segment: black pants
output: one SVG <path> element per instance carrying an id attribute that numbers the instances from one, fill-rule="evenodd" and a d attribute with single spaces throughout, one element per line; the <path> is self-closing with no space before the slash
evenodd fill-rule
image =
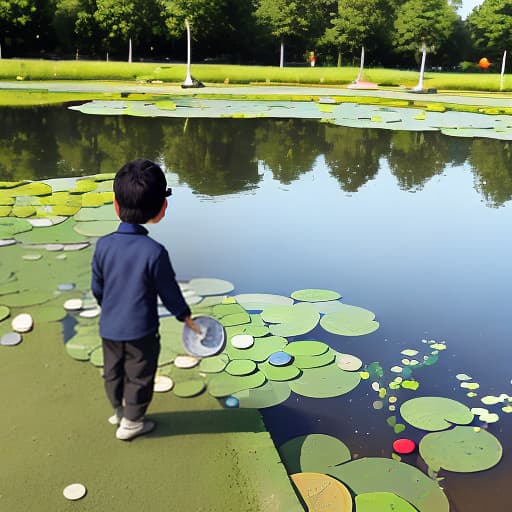
<path id="1" fill-rule="evenodd" d="M 114 341 L 102 338 L 104 361 L 103 377 L 107 396 L 114 408 L 122 406 L 124 401 L 124 417 L 133 421 L 137 421 L 143 417 L 152 399 L 154 382 L 160 349 L 160 336 L 157 332 L 140 339 L 131 341 Z"/>

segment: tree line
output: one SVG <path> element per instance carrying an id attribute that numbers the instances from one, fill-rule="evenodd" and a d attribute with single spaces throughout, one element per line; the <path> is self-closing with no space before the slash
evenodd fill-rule
<path id="1" fill-rule="evenodd" d="M 475 61 L 484 56 L 497 63 L 505 49 L 512 50 L 512 2 L 508 0 L 486 0 L 463 21 L 457 12 L 462 0 L 310 0 L 302 2 L 295 0 L 0 0 L 0 44 L 3 57 L 108 58 L 123 60 L 128 56 L 128 40 L 132 41 L 134 59 L 183 61 L 186 56 L 185 19 L 189 20 L 192 29 L 193 59 L 197 61 L 249 64 L 277 64 L 282 49 L 285 62 L 305 64 L 313 51 L 318 65 L 339 65 L 356 63 L 362 46 L 367 49 L 367 62 L 371 65 L 406 67 L 416 65 L 420 49 L 424 46 L 430 53 L 429 64 L 451 69 L 463 61 Z"/>

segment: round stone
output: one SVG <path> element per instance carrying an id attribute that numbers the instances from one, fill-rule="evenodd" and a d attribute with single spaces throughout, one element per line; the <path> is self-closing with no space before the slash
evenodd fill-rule
<path id="1" fill-rule="evenodd" d="M 225 407 L 230 408 L 238 408 L 239 406 L 239 399 L 233 396 L 228 396 L 230 397 L 225 398 L 224 403 Z"/>
<path id="2" fill-rule="evenodd" d="M 64 307 L 65 309 L 70 311 L 74 311 L 82 309 L 83 305 L 83 301 L 80 299 L 69 299 L 64 303 Z"/>
<path id="3" fill-rule="evenodd" d="M 15 244 L 18 242 L 14 239 L 3 239 L 1 240 L 0 241 L 0 247 L 10 246 Z"/>
<path id="4" fill-rule="evenodd" d="M 274 366 L 285 366 L 289 364 L 293 361 L 293 356 L 287 353 L 282 351 L 278 351 L 270 355 L 269 359 L 269 363 Z"/>
<path id="5" fill-rule="evenodd" d="M 6 346 L 14 346 L 19 344 L 22 340 L 22 336 L 18 333 L 14 332 L 15 333 L 8 333 L 3 335 L 0 339 L 0 344 Z"/>
<path id="6" fill-rule="evenodd" d="M 185 355 L 181 355 L 176 357 L 174 361 L 174 365 L 178 368 L 186 369 L 188 368 L 192 368 L 198 365 L 199 363 L 200 362 L 198 358 L 191 356 Z"/>
<path id="7" fill-rule="evenodd" d="M 59 284 L 58 286 L 58 290 L 63 291 L 70 291 L 74 289 L 75 288 L 75 284 L 73 283 L 66 283 L 62 284 Z"/>
<path id="8" fill-rule="evenodd" d="M 64 250 L 64 245 L 62 244 L 46 244 L 45 247 L 46 250 L 52 252 L 56 252 Z"/>
<path id="9" fill-rule="evenodd" d="M 26 313 L 23 313 L 18 315 L 12 320 L 11 325 L 12 329 L 18 333 L 23 333 L 28 332 L 32 329 L 33 325 L 33 321 L 32 316 Z"/>
<path id="10" fill-rule="evenodd" d="M 86 495 L 87 491 L 86 487 L 82 484 L 78 483 L 73 483 L 75 484 L 71 484 L 64 488 L 63 493 L 64 497 L 69 500 L 78 500 L 82 498 Z"/>
<path id="11" fill-rule="evenodd" d="M 43 255 L 34 253 L 32 254 L 26 254 L 22 255 L 22 259 L 28 261 L 36 261 L 42 258 L 42 256 Z"/>
<path id="12" fill-rule="evenodd" d="M 393 442 L 393 449 L 396 453 L 401 454 L 409 454 L 413 452 L 415 450 L 416 446 L 415 442 L 409 439 L 398 439 Z"/>
<path id="13" fill-rule="evenodd" d="M 174 382 L 170 377 L 162 375 L 160 375 L 155 377 L 154 384 L 154 391 L 157 392 L 166 392 L 170 391 L 173 387 L 174 386 Z"/>
<path id="14" fill-rule="evenodd" d="M 240 335 L 236 335 L 231 338 L 231 343 L 234 348 L 241 349 L 246 349 L 252 347 L 254 344 L 254 338 L 252 335 L 244 334 L 238 334 Z"/>
<path id="15" fill-rule="evenodd" d="M 95 308 L 87 309 L 79 313 L 79 316 L 83 318 L 94 318 L 100 315 L 101 311 L 98 307 Z"/>

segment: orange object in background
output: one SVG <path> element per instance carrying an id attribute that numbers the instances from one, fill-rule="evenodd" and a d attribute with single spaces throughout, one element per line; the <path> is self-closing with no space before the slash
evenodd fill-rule
<path id="1" fill-rule="evenodd" d="M 489 68 L 491 64 L 489 60 L 488 59 L 484 57 L 479 60 L 478 64 L 481 69 L 487 69 Z"/>

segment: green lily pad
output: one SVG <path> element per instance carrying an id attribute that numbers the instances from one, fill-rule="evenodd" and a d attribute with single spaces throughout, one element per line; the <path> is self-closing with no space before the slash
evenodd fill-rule
<path id="1" fill-rule="evenodd" d="M 483 429 L 476 430 L 471 427 L 458 426 L 447 431 L 431 433 L 424 436 L 419 445 L 420 454 L 431 469 L 435 471 L 442 469 L 455 472 L 473 472 L 486 470 L 498 464 L 502 456 L 502 446 L 495 436 Z"/>
<path id="2" fill-rule="evenodd" d="M 189 285 L 197 294 L 202 296 L 217 295 L 221 295 L 226 294 L 230 292 L 234 289 L 234 285 L 227 281 L 219 279 L 211 278 L 196 278 L 189 281 Z"/>
<path id="3" fill-rule="evenodd" d="M 337 312 L 325 315 L 320 321 L 321 326 L 330 333 L 347 336 L 359 336 L 369 334 L 378 329 L 379 323 L 374 321 L 375 315 L 373 312 L 359 307 L 348 305 L 344 305 L 344 309 Z"/>
<path id="4" fill-rule="evenodd" d="M 320 434 L 311 434 L 309 435 L 296 437 L 281 445 L 278 450 L 282 460 L 287 470 L 288 474 L 293 474 L 303 472 L 311 472 L 326 473 L 329 468 L 341 464 L 345 463 L 351 460 L 351 454 L 349 449 L 343 442 L 336 438 L 328 435 Z"/>
<path id="5" fill-rule="evenodd" d="M 184 398 L 189 398 L 197 395 L 203 392 L 206 386 L 204 381 L 201 379 L 189 379 L 191 380 L 186 380 L 176 383 L 173 389 L 174 394 L 179 397 Z"/>
<path id="6" fill-rule="evenodd" d="M 250 317 L 248 313 L 244 312 L 245 313 L 238 313 L 227 315 L 220 319 L 220 321 L 224 327 L 237 326 L 246 324 L 250 322 Z"/>
<path id="7" fill-rule="evenodd" d="M 388 492 L 361 493 L 355 497 L 356 508 L 357 512 L 416 512 L 416 509 L 409 503 L 395 494 Z"/>
<path id="8" fill-rule="evenodd" d="M 10 316 L 10 309 L 6 306 L 0 305 L 0 322 L 4 320 Z"/>
<path id="9" fill-rule="evenodd" d="M 328 469 L 327 473 L 343 482 L 357 495 L 376 492 L 390 492 L 399 496 L 414 506 L 420 512 L 449 512 L 450 506 L 447 498 L 436 481 L 431 479 L 414 466 L 386 458 L 362 458 Z"/>
<path id="10" fill-rule="evenodd" d="M 229 362 L 229 357 L 225 354 L 219 354 L 219 355 L 206 358 L 203 358 L 200 363 L 199 368 L 200 371 L 206 373 L 218 373 L 223 371 L 226 367 Z"/>
<path id="11" fill-rule="evenodd" d="M 301 369 L 305 369 L 316 368 L 328 365 L 334 361 L 336 357 L 336 352 L 329 350 L 323 354 L 319 355 L 302 355 L 294 356 L 294 365 Z M 287 352 L 287 350 L 284 351 Z"/>
<path id="12" fill-rule="evenodd" d="M 49 301 L 52 297 L 51 292 L 38 289 L 33 289 L 29 290 L 26 290 L 2 296 L 2 301 L 6 306 L 13 307 L 24 307 L 42 304 Z"/>
<path id="13" fill-rule="evenodd" d="M 265 408 L 277 405 L 287 400 L 291 394 L 291 390 L 286 382 L 272 381 L 268 381 L 260 387 L 244 390 L 233 394 L 239 401 L 239 408 Z"/>
<path id="14" fill-rule="evenodd" d="M 300 303 L 290 306 L 275 306 L 264 309 L 262 313 L 262 317 L 265 322 L 273 324 L 269 326 L 270 332 L 275 335 L 286 337 L 302 335 L 307 333 L 315 328 L 320 318 L 318 311 L 312 304 L 306 303 Z"/>
<path id="15" fill-rule="evenodd" d="M 299 395 L 316 398 L 325 398 L 339 396 L 347 393 L 354 389 L 359 383 L 361 378 L 358 372 L 347 372 L 338 368 L 336 364 L 330 364 L 330 365 L 317 368 L 303 370 L 302 374 L 300 378 L 290 382 L 290 388 Z"/>
<path id="16" fill-rule="evenodd" d="M 245 325 L 241 334 L 248 334 L 253 336 L 254 337 L 263 337 L 271 333 L 268 327 L 263 325 L 255 325 L 251 324 L 249 325 Z"/>
<path id="17" fill-rule="evenodd" d="M 250 374 L 254 372 L 257 368 L 256 363 L 250 360 L 245 360 L 239 359 L 241 360 L 233 360 L 226 366 L 225 371 L 231 375 L 237 376 L 241 376 Z"/>
<path id="18" fill-rule="evenodd" d="M 285 351 L 289 354 L 293 356 L 316 356 L 324 354 L 329 350 L 329 346 L 323 342 L 317 341 L 302 340 L 300 341 L 295 341 L 288 344 Z"/>
<path id="19" fill-rule="evenodd" d="M 39 182 L 32 182 L 26 183 L 9 189 L 9 194 L 13 196 L 44 196 L 52 194 L 52 187 L 45 183 Z"/>
<path id="20" fill-rule="evenodd" d="M 275 381 L 288 381 L 296 378 L 300 375 L 301 371 L 300 369 L 293 365 L 281 366 L 276 366 L 272 365 L 267 361 L 259 364 L 258 369 L 264 373 L 268 380 Z"/>
<path id="21" fill-rule="evenodd" d="M 31 314 L 33 318 L 36 325 L 42 323 L 56 322 L 62 320 L 66 317 L 67 313 L 62 306 L 49 305 L 43 304 L 45 305 L 38 306 L 31 309 Z"/>
<path id="22" fill-rule="evenodd" d="M 454 424 L 465 425 L 471 423 L 474 417 L 469 408 L 463 404 L 454 400 L 443 397 L 419 397 L 407 401 L 400 407 L 400 414 L 405 421 L 416 428 L 431 431 L 436 431 L 448 429 Z"/>
<path id="23" fill-rule="evenodd" d="M 265 375 L 261 371 L 257 371 L 252 374 L 245 376 L 233 376 L 226 373 L 215 374 L 210 377 L 208 383 L 208 392 L 214 397 L 219 398 L 231 395 L 234 393 L 253 388 L 257 388 L 265 383 L 266 379 Z"/>
<path id="24" fill-rule="evenodd" d="M 12 207 L 11 215 L 18 218 L 23 218 L 30 217 L 36 214 L 36 210 L 34 206 L 20 206 L 16 205 Z"/>
<path id="25" fill-rule="evenodd" d="M 114 209 L 111 205 L 105 205 L 95 208 L 90 208 L 85 207 L 73 216 L 76 221 L 113 221 L 118 220 L 117 216 Z"/>
<path id="26" fill-rule="evenodd" d="M 325 315 L 330 313 L 334 313 L 339 311 L 344 310 L 344 304 L 336 300 L 332 300 L 330 301 L 324 301 L 316 302 L 312 303 L 319 312 L 320 314 Z"/>
<path id="27" fill-rule="evenodd" d="M 66 243 L 77 243 L 87 241 L 87 238 L 80 235 L 73 230 L 76 223 L 73 219 L 68 219 L 62 223 L 48 227 L 40 228 L 35 228 L 31 231 L 26 233 L 22 233 L 16 236 L 17 239 L 22 242 L 28 244 L 43 244 Z"/>
<path id="28" fill-rule="evenodd" d="M 213 311 L 214 315 L 217 319 L 221 319 L 226 316 L 230 315 L 246 313 L 245 309 L 238 304 L 234 303 L 229 304 L 219 304 L 213 305 Z M 250 316 L 248 320 L 251 320 Z"/>
<path id="29" fill-rule="evenodd" d="M 101 345 L 96 348 L 90 353 L 90 361 L 94 366 L 99 367 L 104 367 L 103 348 Z"/>
<path id="30" fill-rule="evenodd" d="M 272 306 L 289 306 L 293 305 L 293 299 L 284 296 L 269 294 L 239 294 L 234 297 L 238 304 L 240 304 L 245 310 L 252 311 L 261 311 Z"/>
<path id="31" fill-rule="evenodd" d="M 12 217 L 6 218 L 0 218 L 0 239 L 9 239 L 21 233 L 31 231 L 33 228 L 31 224 L 26 220 Z"/>
<path id="32" fill-rule="evenodd" d="M 294 291 L 291 295 L 292 298 L 298 301 L 313 302 L 321 302 L 335 300 L 341 298 L 341 294 L 335 291 L 319 289 L 305 289 Z"/>
<path id="33" fill-rule="evenodd" d="M 256 362 L 263 362 L 273 353 L 283 349 L 287 345 L 287 341 L 285 338 L 276 336 L 270 336 L 262 338 L 255 338 L 253 346 L 247 349 L 237 349 L 229 344 L 226 347 L 225 351 L 230 359 L 249 359 Z"/>
<path id="34" fill-rule="evenodd" d="M 92 237 L 100 237 L 116 231 L 117 231 L 119 225 L 119 221 L 85 221 L 83 222 L 77 222 L 73 229 L 78 233 L 85 236 Z"/>

